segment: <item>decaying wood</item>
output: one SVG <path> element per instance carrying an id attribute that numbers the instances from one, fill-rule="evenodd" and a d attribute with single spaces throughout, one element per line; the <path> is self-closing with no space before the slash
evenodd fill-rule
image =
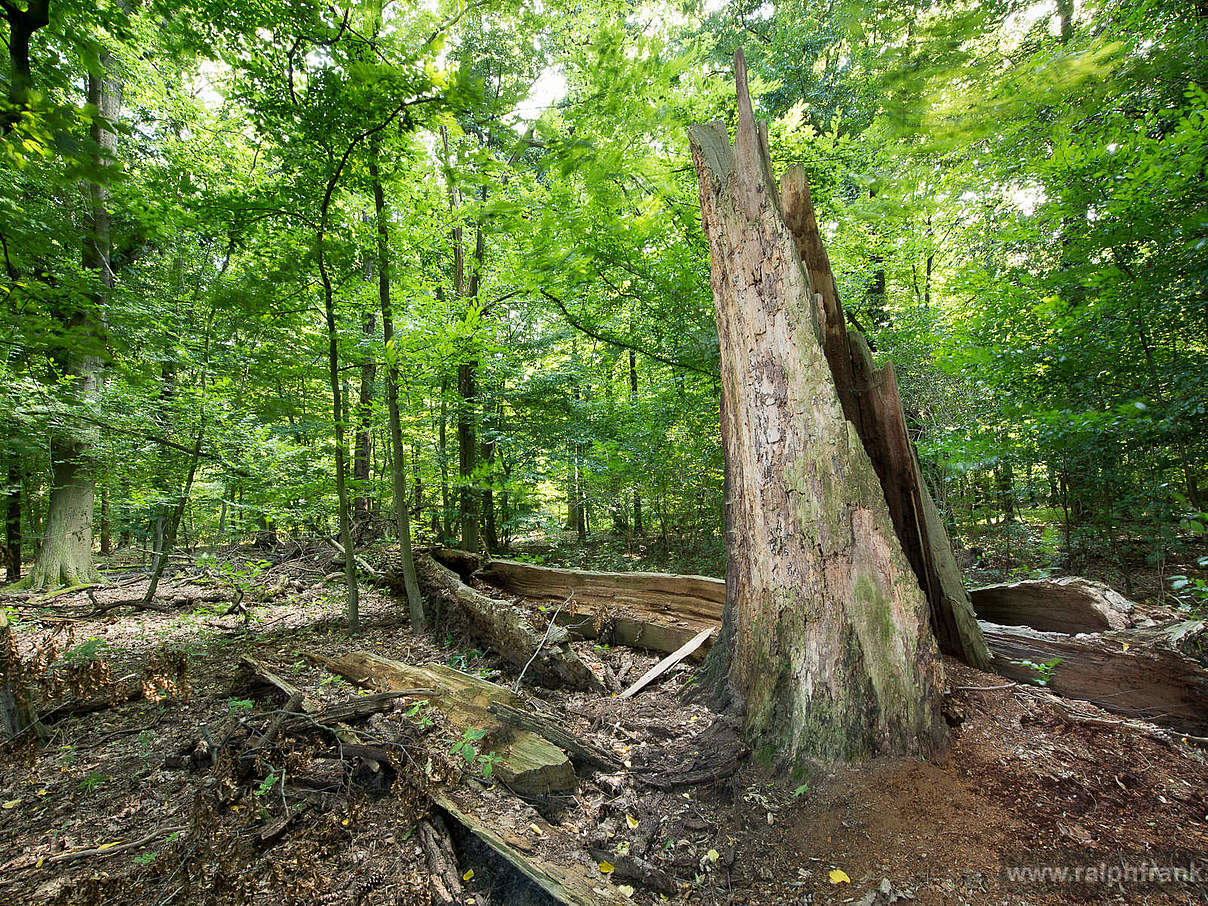
<path id="1" fill-rule="evenodd" d="M 455 573 L 438 563 L 430 556 L 421 555 L 416 561 L 417 575 L 422 589 L 429 595 L 436 595 L 456 605 L 465 616 L 473 634 L 511 663 L 525 667 L 538 682 L 548 686 L 568 686 L 579 689 L 599 688 L 599 681 L 592 672 L 579 658 L 569 643 L 569 636 L 563 628 L 553 626 L 548 633 L 536 630 L 530 623 L 527 615 L 509 602 L 486 596 L 465 584 Z"/>
<path id="2" fill-rule="evenodd" d="M 427 863 L 432 903 L 438 906 L 457 906 L 463 902 L 462 897 L 461 875 L 445 823 L 439 815 L 434 814 L 418 824 L 418 838 Z"/>
<path id="3" fill-rule="evenodd" d="M 784 173 L 780 185 L 785 223 L 794 236 L 815 301 L 815 316 L 821 342 L 846 419 L 854 426 L 876 472 L 902 548 L 928 600 L 934 630 L 941 650 L 983 670 L 988 666 L 990 655 L 981 634 L 946 532 L 924 480 L 907 429 L 892 362 L 877 368 L 867 343 L 857 331 L 846 328 L 843 308 L 818 225 L 804 169 L 798 164 Z"/>
<path id="4" fill-rule="evenodd" d="M 573 789 L 576 782 L 574 771 L 568 758 L 561 750 L 537 733 L 510 727 L 489 711 L 490 704 L 499 703 L 519 710 L 525 707 L 523 699 L 505 688 L 442 665 L 413 666 L 365 652 L 353 652 L 335 660 L 307 652 L 311 660 L 358 685 L 379 690 L 428 688 L 435 691 L 428 697 L 431 704 L 443 713 L 453 729 L 460 733 L 468 729 L 485 730 L 487 735 L 477 744 L 482 753 L 495 752 L 501 759 L 494 772 L 504 784 L 521 795 L 539 795 Z"/>
<path id="5" fill-rule="evenodd" d="M 765 125 L 755 123 L 741 50 L 734 53 L 739 123 L 732 145 L 724 122 L 690 127 L 689 136 L 699 187 L 702 226 L 708 242 L 720 351 L 722 429 L 726 479 L 726 602 L 721 633 L 710 654 L 702 684 L 724 695 L 732 688 L 745 703 L 746 735 L 793 760 L 807 758 L 831 761 L 884 753 L 930 752 L 943 744 L 942 669 L 928 614 L 929 605 L 901 545 L 877 474 L 852 423 L 846 419 L 824 351 L 814 298 L 794 235 L 784 221 L 778 183 L 773 176 Z"/>
<path id="6" fill-rule="evenodd" d="M 631 881 L 645 888 L 670 896 L 679 892 L 679 886 L 675 878 L 668 872 L 637 856 L 620 854 L 613 851 L 593 848 L 590 852 L 593 858 L 598 861 L 607 861 L 614 866 L 613 879 L 623 881 Z"/>
<path id="7" fill-rule="evenodd" d="M 979 619 L 1000 625 L 1023 626 L 1046 632 L 1075 633 L 1090 633 L 1125 629 L 1132 625 L 1133 603 L 1106 585 L 1079 577 L 1063 577 L 1054 579 L 1030 580 L 985 586 L 971 591 L 972 600 Z"/>
<path id="8" fill-rule="evenodd" d="M 1026 660 L 1040 665 L 1059 657 L 1067 659 L 1055 669 L 1051 688 L 1068 698 L 1092 702 L 1110 711 L 1134 717 L 1144 716 L 1153 722 L 1195 733 L 1208 721 L 1208 705 L 1203 690 L 1208 687 L 1208 668 L 1197 662 L 1194 640 L 1199 635 L 1194 622 L 1158 630 L 1127 630 L 1099 635 L 1074 637 L 982 623 L 981 628 L 993 654 L 992 668 L 1002 675 L 1025 682 L 1036 682 L 1038 672 L 1015 662 Z M 694 604 L 686 605 L 692 619 L 684 619 L 677 609 L 684 596 L 671 594 L 656 612 L 647 612 L 635 603 L 621 611 L 581 606 L 577 613 L 561 615 L 560 620 L 572 633 L 595 639 L 600 629 L 609 642 L 668 653 L 676 651 L 706 626 L 716 627 L 720 620 L 705 621 Z M 1058 594 L 1093 583 L 1078 578 L 1059 584 Z M 690 577 L 694 588 L 702 581 L 722 585 L 721 581 Z M 618 581 L 626 574 L 605 572 L 608 581 Z M 548 590 L 536 593 L 537 600 L 546 600 L 554 595 Z M 1043 599 L 1036 600 L 1036 610 L 1043 611 Z M 707 638 L 700 650 L 710 646 Z"/>
<path id="9" fill-rule="evenodd" d="M 715 630 L 708 628 L 701 631 L 674 652 L 654 665 L 627 689 L 618 696 L 622 699 L 626 699 L 633 696 L 697 650 L 712 636 Z"/>
<path id="10" fill-rule="evenodd" d="M 571 595 L 578 602 L 591 606 L 636 606 L 653 613 L 666 611 L 680 617 L 714 621 L 719 620 L 725 599 L 725 586 L 722 580 L 699 576 L 637 572 L 633 573 L 615 573 L 553 568 L 506 560 L 492 560 L 474 575 L 508 592 L 537 600 L 562 601 Z"/>
<path id="11" fill-rule="evenodd" d="M 574 761 L 582 763 L 606 772 L 618 772 L 624 769 L 619 759 L 602 749 L 579 738 L 562 727 L 554 718 L 534 712 L 519 709 L 497 702 L 488 705 L 488 711 L 509 725 L 538 734 L 565 752 Z"/>
<path id="12" fill-rule="evenodd" d="M 563 858 L 557 862 L 525 852 L 525 843 L 500 829 L 496 820 L 474 814 L 447 795 L 441 794 L 434 797 L 437 804 L 451 820 L 456 822 L 488 846 L 525 877 L 559 903 L 568 906 L 620 906 L 632 902 L 623 896 L 599 873 L 596 864 Z M 561 832 L 551 826 L 543 833 L 547 838 L 564 836 Z M 571 841 L 564 841 L 566 849 L 577 849 Z"/>
<path id="13" fill-rule="evenodd" d="M 1063 697 L 1087 701 L 1113 712 L 1195 734 L 1203 734 L 1208 728 L 1208 669 L 1186 651 L 1205 636 L 1203 621 L 1190 621 L 1159 629 L 1135 630 L 1075 636 L 983 623 L 983 631 L 994 654 L 993 668 L 1001 675 L 1024 682 L 1047 680 L 1047 688 Z"/>

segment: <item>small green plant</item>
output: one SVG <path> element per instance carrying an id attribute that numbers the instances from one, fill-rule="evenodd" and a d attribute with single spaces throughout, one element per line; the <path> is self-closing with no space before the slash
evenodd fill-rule
<path id="1" fill-rule="evenodd" d="M 259 800 L 270 794 L 277 784 L 279 777 L 275 770 L 271 770 L 267 776 L 261 781 L 254 792 L 254 794 Z"/>
<path id="2" fill-rule="evenodd" d="M 66 744 L 60 747 L 59 754 L 59 759 L 61 767 L 68 768 L 74 764 L 77 758 L 74 745 Z"/>
<path id="3" fill-rule="evenodd" d="M 249 699 L 239 699 L 233 698 L 228 700 L 228 709 L 227 716 L 230 717 L 253 710 L 254 702 Z"/>
<path id="4" fill-rule="evenodd" d="M 145 758 L 153 754 L 152 750 L 157 739 L 157 732 L 149 727 L 140 732 L 137 738 L 137 742 Z"/>
<path id="5" fill-rule="evenodd" d="M 90 794 L 103 784 L 110 778 L 99 771 L 94 769 L 82 780 L 78 784 L 79 789 L 86 794 Z"/>
<path id="6" fill-rule="evenodd" d="M 464 732 L 462 738 L 455 741 L 449 750 L 449 754 L 455 756 L 460 754 L 467 763 L 473 763 L 477 757 L 477 750 L 474 744 L 486 736 L 488 730 L 482 729 L 467 728 Z"/>
<path id="7" fill-rule="evenodd" d="M 142 866 L 148 865 L 155 860 L 158 854 L 157 852 L 144 852 L 135 856 L 132 861 L 136 864 Z"/>
<path id="8" fill-rule="evenodd" d="M 480 770 L 484 779 L 490 780 L 496 765 L 500 760 L 500 756 L 494 752 L 484 755 L 479 755 L 477 759 Z"/>
<path id="9" fill-rule="evenodd" d="M 468 671 L 470 663 L 481 658 L 484 654 L 483 650 L 476 648 L 465 651 L 459 652 L 451 656 L 448 663 L 453 668 L 464 672 Z"/>
<path id="10" fill-rule="evenodd" d="M 434 721 L 428 712 L 429 702 L 423 701 L 418 701 L 405 712 L 405 716 L 416 720 L 419 729 L 425 730 L 433 726 Z"/>
<path id="11" fill-rule="evenodd" d="M 64 653 L 62 660 L 68 663 L 77 663 L 96 660 L 102 656 L 108 646 L 105 641 L 95 637 L 90 638 L 77 644 Z"/>
<path id="12" fill-rule="evenodd" d="M 1011 662 L 1031 670 L 1035 675 L 1033 680 L 1036 685 L 1047 686 L 1051 680 L 1055 668 L 1061 663 L 1063 659 L 1059 657 L 1048 661 L 1039 663 L 1029 660 L 1020 660 Z"/>
<path id="13" fill-rule="evenodd" d="M 1208 612 L 1208 580 L 1201 578 L 1195 578 L 1184 575 L 1174 575 L 1170 577 L 1171 591 L 1179 609 L 1197 617 Z M 1208 568 L 1208 557 L 1201 557 L 1197 562 L 1197 566 L 1202 569 Z"/>
<path id="14" fill-rule="evenodd" d="M 802 783 L 793 790 L 791 794 L 795 800 L 808 791 L 809 787 L 809 783 Z"/>

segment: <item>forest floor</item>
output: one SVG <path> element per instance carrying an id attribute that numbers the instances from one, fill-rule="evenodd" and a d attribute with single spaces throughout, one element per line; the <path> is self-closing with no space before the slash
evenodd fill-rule
<path id="1" fill-rule="evenodd" d="M 944 710 L 951 726 L 950 750 L 937 760 L 881 759 L 796 779 L 745 752 L 731 725 L 690 696 L 695 666 L 685 662 L 634 698 L 522 686 L 526 698 L 558 716 L 566 728 L 623 760 L 630 769 L 616 774 L 582 773 L 574 794 L 523 802 L 449 750 L 460 738 L 406 698 L 355 726 L 363 738 L 392 741 L 396 755 L 375 771 L 345 766 L 333 786 L 295 784 L 332 747 L 317 729 L 283 733 L 244 762 L 222 757 L 213 767 L 195 764 L 199 739 L 235 725 L 252 741 L 271 730 L 280 708 L 240 685 L 240 657 L 255 656 L 324 705 L 351 700 L 358 690 L 309 660 L 363 650 L 412 664 L 441 663 L 511 686 L 519 671 L 455 634 L 415 637 L 398 600 L 367 586 L 362 597 L 363 634 L 347 635 L 339 586 L 325 583 L 332 555 L 306 549 L 261 572 L 249 583 L 272 599 L 254 607 L 249 622 L 225 612 L 212 583 L 196 584 L 187 568 L 160 590 L 165 611 L 98 608 L 139 595 L 140 579 L 20 607 L 17 637 L 25 660 L 57 680 L 56 693 L 106 705 L 93 712 L 51 715 L 43 743 L 12 746 L 0 757 L 0 901 L 18 904 L 373 904 L 430 902 L 429 862 L 416 830 L 437 791 L 457 789 L 457 801 L 536 857 L 585 865 L 605 902 L 712 904 L 925 904 L 1204 903 L 1207 884 L 1025 881 L 1008 873 L 1011 865 L 1077 870 L 1174 863 L 1208 853 L 1208 757 L 1174 737 L 1141 733 L 1087 704 L 1077 709 L 1102 723 L 1073 722 L 1046 689 L 1018 686 L 948 661 Z M 452 833 L 465 904 L 511 906 L 552 902 L 472 837 Z M 576 642 L 577 653 L 613 689 L 643 673 L 657 659 L 640 651 Z M 724 763 L 738 766 L 697 785 L 658 789 L 642 782 L 644 767 L 685 770 Z"/>

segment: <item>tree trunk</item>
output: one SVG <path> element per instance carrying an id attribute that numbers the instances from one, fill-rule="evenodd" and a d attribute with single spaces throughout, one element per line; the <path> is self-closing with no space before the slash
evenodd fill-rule
<path id="1" fill-rule="evenodd" d="M 644 532 L 641 497 L 640 489 L 635 487 L 633 493 L 633 508 L 634 512 L 633 527 L 634 536 L 641 538 Z M 631 349 L 628 353 L 629 359 L 629 382 L 631 407 L 636 407 L 638 386 L 637 380 L 636 357 L 635 351 Z"/>
<path id="2" fill-rule="evenodd" d="M 354 448 L 353 476 L 356 493 L 353 509 L 353 520 L 360 535 L 371 520 L 370 498 L 368 493 L 372 448 L 371 423 L 373 391 L 376 379 L 376 364 L 370 355 L 361 366 L 358 411 L 358 422 Z M 367 311 L 363 320 L 363 331 L 367 341 L 375 332 L 375 317 L 372 311 Z"/>
<path id="3" fill-rule="evenodd" d="M 877 475 L 856 433 L 845 418 L 821 341 L 822 332 L 795 238 L 785 224 L 767 150 L 766 129 L 754 123 L 742 51 L 735 54 L 740 126 L 732 148 L 723 124 L 691 127 L 690 140 L 699 181 L 703 226 L 709 242 L 721 354 L 723 439 L 726 465 L 727 588 L 723 628 L 705 676 L 745 703 L 745 728 L 754 745 L 771 747 L 793 760 L 854 758 L 884 752 L 928 753 L 944 744 L 941 664 L 928 622 L 926 601 L 899 543 Z"/>
<path id="4" fill-rule="evenodd" d="M 818 226 L 803 168 L 796 166 L 785 173 L 781 182 L 784 216 L 802 257 L 820 328 L 822 345 L 845 416 L 855 428 L 877 474 L 899 541 L 929 602 L 933 627 L 940 649 L 980 669 L 988 668 L 990 655 L 981 634 L 946 531 L 922 475 L 907 429 L 892 362 L 877 368 L 868 345 L 860 333 L 846 328 L 844 311 Z"/>
<path id="5" fill-rule="evenodd" d="M 112 553 L 111 530 L 111 516 L 110 497 L 108 485 L 104 484 L 101 488 L 100 540 L 100 555 L 108 556 Z"/>
<path id="6" fill-rule="evenodd" d="M 52 483 L 43 541 L 30 574 L 30 588 L 34 590 L 83 584 L 100 580 L 92 561 L 92 529 L 95 489 L 91 458 L 94 431 L 57 431 L 50 440 Z M 82 308 L 62 314 L 66 343 L 52 354 L 61 375 L 71 378 L 71 391 L 82 404 L 97 393 L 103 364 L 98 354 L 104 343 L 103 328 Z M 97 286 L 97 309 L 114 285 L 110 262 L 111 246 L 108 186 L 102 183 L 87 183 L 90 227 L 82 242 L 82 266 L 93 273 Z M 118 119 L 120 108 L 120 83 L 105 73 L 109 65 L 109 52 L 100 54 L 101 75 L 87 76 L 87 98 L 101 113 L 89 128 L 97 149 L 97 164 L 107 167 L 116 154 L 117 133 L 109 126 Z"/>
<path id="7" fill-rule="evenodd" d="M 17 455 L 10 451 L 7 472 L 7 479 L 5 529 L 5 541 L 4 545 L 6 574 L 6 581 L 10 583 L 18 582 L 21 578 L 22 555 L 21 510 L 22 475 Z"/>
<path id="8" fill-rule="evenodd" d="M 411 541 L 410 516 L 407 503 L 406 474 L 407 461 L 402 437 L 398 398 L 398 351 L 393 338 L 393 316 L 390 292 L 390 255 L 388 230 L 389 220 L 379 169 L 379 144 L 375 135 L 370 142 L 369 166 L 375 205 L 377 267 L 384 347 L 386 352 L 387 374 L 385 383 L 391 450 L 391 472 L 395 517 L 404 577 L 404 586 L 412 629 L 417 633 L 425 631 L 426 622 L 414 564 Z"/>

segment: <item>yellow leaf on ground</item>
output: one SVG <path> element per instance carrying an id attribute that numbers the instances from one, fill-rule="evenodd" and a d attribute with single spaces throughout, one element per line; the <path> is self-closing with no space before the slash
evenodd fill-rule
<path id="1" fill-rule="evenodd" d="M 850 883 L 850 878 L 842 869 L 832 869 L 829 873 L 829 880 L 831 884 Z"/>
<path id="2" fill-rule="evenodd" d="M 21 800 L 17 799 L 4 801 L 1 808 L 6 809 L 12 809 L 19 805 Z"/>
<path id="3" fill-rule="evenodd" d="M 542 832 L 541 828 L 534 823 L 531 823 L 528 827 L 529 830 L 536 835 L 541 836 Z"/>
<path id="4" fill-rule="evenodd" d="M 464 872 L 462 876 L 462 881 L 469 881 L 473 879 L 475 873 L 472 868 Z"/>
<path id="5" fill-rule="evenodd" d="M 632 829 L 636 829 L 639 825 L 639 820 L 635 818 L 627 813 L 625 817 L 627 825 Z"/>
<path id="6" fill-rule="evenodd" d="M 707 859 L 711 862 L 717 862 L 719 858 L 719 854 L 717 850 L 711 848 L 707 853 Z"/>
<path id="7" fill-rule="evenodd" d="M 601 861 L 598 866 L 601 873 L 608 874 L 614 872 L 614 866 L 607 861 Z"/>
<path id="8" fill-rule="evenodd" d="M 630 898 L 634 895 L 634 888 L 629 885 L 618 885 L 618 889 L 625 897 Z"/>
<path id="9" fill-rule="evenodd" d="M 122 841 L 119 840 L 100 845 L 97 849 L 99 851 L 108 849 L 120 845 Z"/>

